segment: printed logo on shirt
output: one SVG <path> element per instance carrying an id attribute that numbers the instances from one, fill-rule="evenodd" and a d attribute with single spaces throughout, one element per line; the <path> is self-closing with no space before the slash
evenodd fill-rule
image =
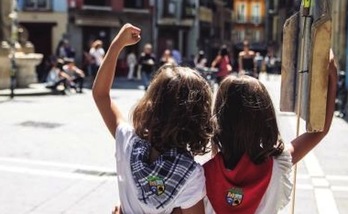
<path id="1" fill-rule="evenodd" d="M 237 206 L 241 204 L 243 199 L 243 192 L 242 188 L 232 187 L 234 188 L 231 188 L 227 191 L 226 200 L 227 203 L 232 206 Z"/>
<path id="2" fill-rule="evenodd" d="M 159 196 L 160 195 L 164 193 L 165 189 L 165 187 L 164 183 L 162 179 L 156 176 L 149 176 L 147 179 L 148 183 L 150 187 L 151 192 L 152 192 L 157 195 Z"/>

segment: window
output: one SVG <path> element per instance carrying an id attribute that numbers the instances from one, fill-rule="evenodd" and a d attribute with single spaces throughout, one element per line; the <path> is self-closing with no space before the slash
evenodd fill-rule
<path id="1" fill-rule="evenodd" d="M 260 30 L 255 30 L 253 33 L 253 40 L 256 42 L 260 42 L 261 38 L 261 34 Z"/>
<path id="2" fill-rule="evenodd" d="M 239 3 L 237 6 L 237 22 L 244 23 L 246 22 L 246 4 L 244 3 Z"/>
<path id="3" fill-rule="evenodd" d="M 24 3 L 24 9 L 27 10 L 51 10 L 51 0 L 25 0 Z"/>
<path id="4" fill-rule="evenodd" d="M 84 0 L 84 5 L 95 6 L 110 6 L 110 1 L 106 0 Z"/>
<path id="5" fill-rule="evenodd" d="M 243 30 L 238 30 L 237 33 L 237 39 L 240 43 L 241 42 L 245 40 L 245 31 Z"/>
<path id="6" fill-rule="evenodd" d="M 126 0 L 128 1 L 124 1 L 124 7 L 127 8 L 142 9 L 144 8 L 144 0 Z"/>
<path id="7" fill-rule="evenodd" d="M 261 23 L 261 8 L 260 3 L 253 3 L 252 6 L 252 13 L 251 22 L 255 24 L 256 24 L 256 25 Z"/>
<path id="8" fill-rule="evenodd" d="M 165 0 L 164 3 L 164 12 L 163 16 L 166 17 L 175 17 L 177 12 L 176 13 L 177 9 L 177 2 L 173 0 Z"/>
<path id="9" fill-rule="evenodd" d="M 195 0 L 184 0 L 183 5 L 183 13 L 182 13 L 184 18 L 191 18 L 195 17 L 197 12 L 196 7 Z"/>

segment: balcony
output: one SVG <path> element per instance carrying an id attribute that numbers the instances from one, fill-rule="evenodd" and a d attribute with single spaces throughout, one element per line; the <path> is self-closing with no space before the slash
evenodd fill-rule
<path id="1" fill-rule="evenodd" d="M 265 17 L 263 16 L 249 16 L 239 15 L 233 14 L 232 17 L 233 22 L 239 24 L 251 24 L 256 26 L 261 25 L 263 25 L 265 22 Z"/>
<path id="2" fill-rule="evenodd" d="M 83 4 L 81 8 L 81 9 L 86 10 L 90 10 L 107 11 L 112 11 L 112 8 L 110 4 L 110 1 L 104 0 L 84 0 Z"/>

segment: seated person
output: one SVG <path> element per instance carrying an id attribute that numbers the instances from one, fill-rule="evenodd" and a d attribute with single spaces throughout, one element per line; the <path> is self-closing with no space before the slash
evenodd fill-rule
<path id="1" fill-rule="evenodd" d="M 69 78 L 70 78 L 68 74 L 64 73 L 61 69 L 61 66 L 58 66 L 63 63 L 58 59 L 55 57 L 51 57 L 50 60 L 50 69 L 47 76 L 46 81 L 47 84 L 46 87 L 52 89 L 56 91 L 63 91 L 67 86 L 67 82 Z"/>
<path id="2" fill-rule="evenodd" d="M 76 89 L 76 84 L 78 84 L 78 89 L 79 87 L 78 93 L 82 93 L 83 84 L 85 76 L 84 72 L 75 65 L 74 59 L 68 58 L 64 59 L 64 60 L 66 64 L 62 68 L 65 73 L 69 76 L 69 86 Z"/>

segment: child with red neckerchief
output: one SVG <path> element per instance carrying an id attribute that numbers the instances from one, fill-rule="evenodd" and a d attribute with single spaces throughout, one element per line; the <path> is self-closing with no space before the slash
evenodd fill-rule
<path id="1" fill-rule="evenodd" d="M 264 85 L 254 77 L 244 76 L 239 78 L 231 76 L 224 79 L 217 93 L 214 112 L 218 126 L 212 145 L 217 147 L 219 151 L 213 158 L 204 164 L 208 200 L 206 200 L 206 213 L 237 213 L 241 214 L 262 213 L 276 213 L 289 202 L 292 186 L 290 179 L 291 167 L 299 161 L 321 141 L 329 131 L 334 110 L 337 76 L 337 69 L 331 50 L 329 64 L 329 80 L 327 98 L 326 118 L 323 132 L 305 133 L 294 139 L 286 149 L 280 137 L 274 108 L 270 97 Z"/>

